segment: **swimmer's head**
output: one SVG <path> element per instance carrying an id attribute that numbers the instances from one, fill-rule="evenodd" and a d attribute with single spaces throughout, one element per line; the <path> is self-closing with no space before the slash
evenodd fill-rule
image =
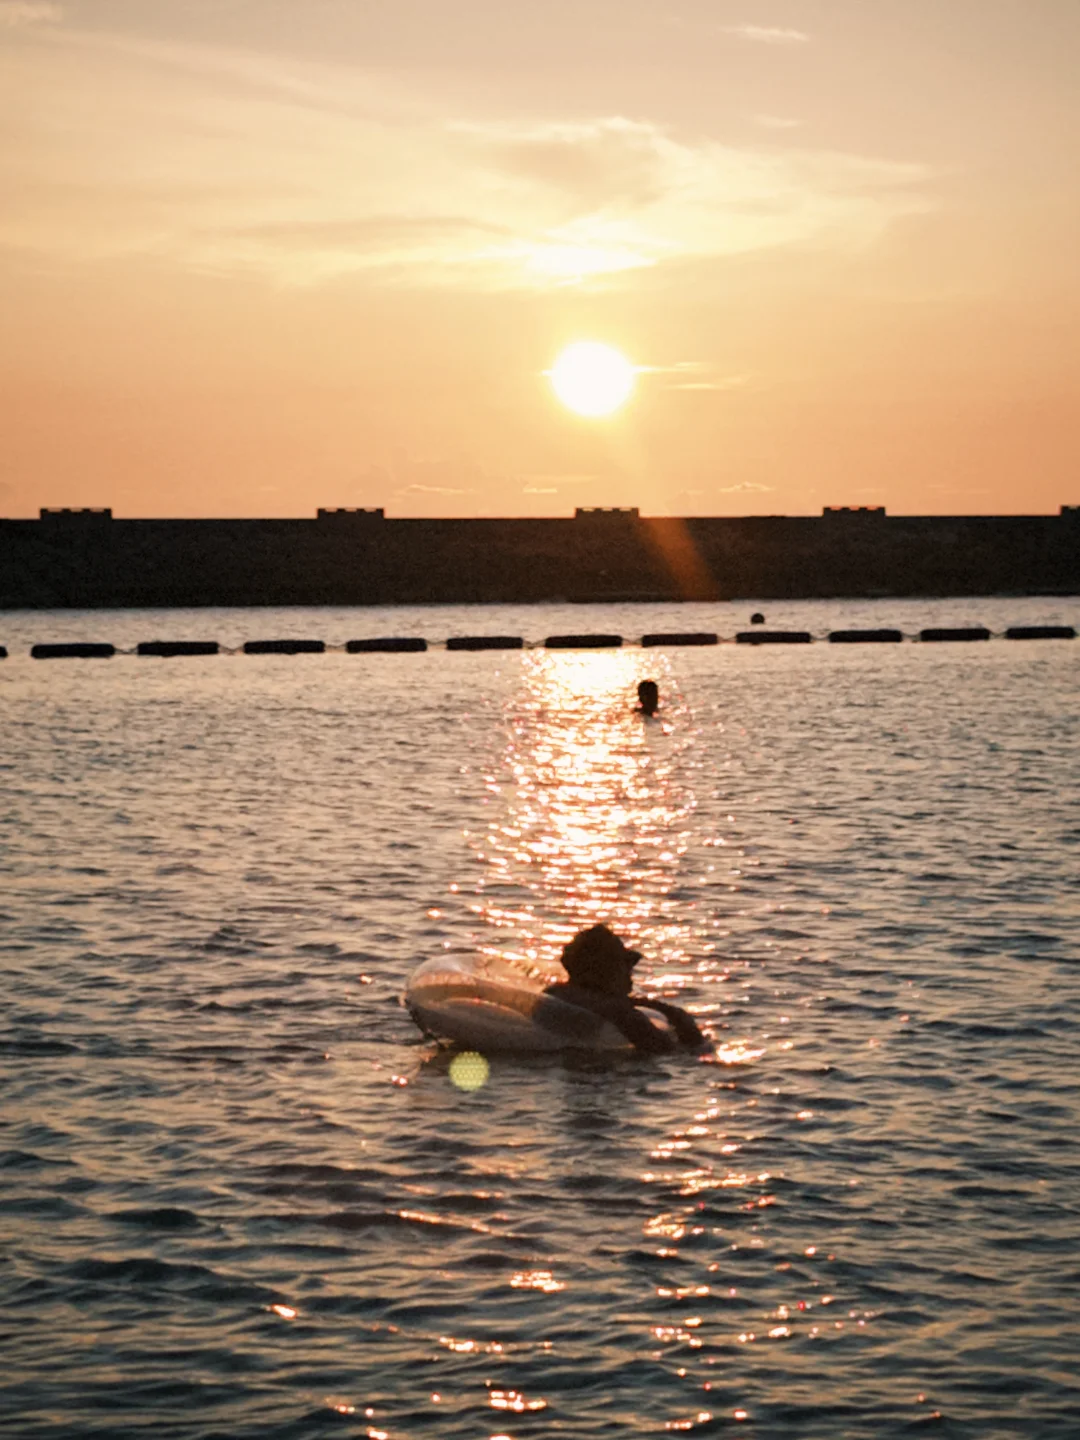
<path id="1" fill-rule="evenodd" d="M 641 711 L 648 716 L 655 713 L 659 705 L 659 691 L 657 683 L 651 679 L 644 679 L 638 683 L 637 692 Z"/>
<path id="2" fill-rule="evenodd" d="M 617 996 L 630 995 L 632 988 L 632 969 L 641 958 L 640 952 L 629 948 L 605 925 L 596 925 L 577 934 L 562 951 L 561 962 L 572 983 L 582 988 Z"/>

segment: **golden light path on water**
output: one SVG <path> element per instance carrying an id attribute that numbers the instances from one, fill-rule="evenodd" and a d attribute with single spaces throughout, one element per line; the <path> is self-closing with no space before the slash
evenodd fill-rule
<path id="1" fill-rule="evenodd" d="M 475 913 L 498 934 L 479 937 L 482 951 L 516 960 L 544 977 L 561 978 L 560 950 L 578 929 L 605 922 L 645 956 L 635 973 L 636 990 L 671 997 L 691 988 L 698 993 L 689 1007 L 705 1022 L 719 1010 L 706 988 L 733 979 L 720 950 L 729 930 L 717 921 L 715 901 L 725 838 L 707 832 L 698 818 L 696 786 L 705 775 L 699 733 L 661 655 L 622 651 L 534 651 L 522 657 L 522 682 L 505 701 L 506 746 L 499 765 L 484 777 L 493 816 L 485 832 L 466 836 L 486 873 L 476 885 Z M 716 1032 L 713 1058 L 722 1063 L 743 1063 L 761 1053 L 746 1040 Z M 647 719 L 636 709 L 636 685 L 644 677 L 659 679 L 663 700 L 659 715 Z"/>
<path id="2" fill-rule="evenodd" d="M 509 698 L 505 715 L 508 737 L 502 772 L 485 779 L 497 809 L 485 836 L 473 838 L 490 872 L 477 911 L 501 933 L 493 948 L 504 954 L 514 954 L 553 973 L 559 950 L 582 927 L 605 922 L 650 959 L 662 954 L 668 968 L 667 984 L 680 984 L 670 968 L 690 963 L 691 921 L 698 897 L 679 891 L 679 862 L 690 842 L 695 796 L 689 781 L 691 736 L 662 715 L 648 721 L 634 710 L 637 679 L 655 672 L 656 662 L 628 652 L 534 652 L 525 657 L 521 690 Z"/>
<path id="3" fill-rule="evenodd" d="M 755 1217 L 776 1201 L 769 1188 L 775 1174 L 741 1164 L 739 1154 L 757 1114 L 731 1095 L 731 1071 L 763 1056 L 764 1046 L 727 1027 L 727 993 L 745 981 L 745 962 L 724 956 L 723 944 L 731 936 L 719 910 L 732 899 L 728 882 L 741 863 L 737 844 L 726 866 L 720 858 L 731 841 L 716 834 L 699 806 L 698 788 L 715 786 L 698 727 L 664 661 L 653 653 L 535 651 L 523 656 L 521 683 L 505 701 L 506 744 L 500 763 L 484 776 L 492 815 L 486 830 L 468 837 L 485 871 L 473 909 L 490 936 L 480 944 L 484 952 L 516 959 L 540 976 L 559 978 L 559 949 L 581 927 L 604 922 L 645 954 L 636 974 L 636 990 L 680 998 L 710 1033 L 711 1078 L 680 1098 L 658 1115 L 655 1143 L 641 1154 L 637 1178 L 650 1202 L 637 1234 L 661 1263 L 677 1262 L 682 1244 L 698 1247 L 707 1226 L 702 1210 L 709 1192 L 735 1193 L 739 1209 Z M 643 1354 L 655 1358 L 666 1349 L 749 1343 L 726 1317 L 720 1331 L 694 1314 L 673 1327 L 645 1314 L 640 1339 Z M 720 1260 L 702 1265 L 688 1287 L 656 1286 L 655 1305 L 728 1302 L 736 1294 Z M 556 1267 L 515 1275 L 510 1284 L 557 1294 L 569 1283 Z M 649 720 L 636 711 L 636 683 L 647 676 L 659 680 L 664 703 L 659 715 Z M 701 1412 L 690 1423 L 674 1417 L 668 1429 L 695 1428 Z"/>

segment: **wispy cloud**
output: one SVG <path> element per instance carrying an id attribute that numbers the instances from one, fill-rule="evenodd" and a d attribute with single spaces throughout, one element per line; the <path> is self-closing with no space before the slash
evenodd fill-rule
<path id="1" fill-rule="evenodd" d="M 569 473 L 542 473 L 518 476 L 524 481 L 523 494 L 556 494 L 561 487 L 593 484 L 601 477 L 592 473 L 567 472 Z"/>
<path id="2" fill-rule="evenodd" d="M 457 496 L 475 493 L 472 490 L 446 486 L 437 486 L 418 484 L 411 484 L 400 488 L 394 492 L 396 496 L 404 496 L 414 494 L 448 496 Z"/>
<path id="3" fill-rule="evenodd" d="M 683 361 L 668 365 L 644 365 L 636 367 L 640 373 L 654 374 L 671 378 L 662 383 L 662 388 L 670 390 L 699 391 L 730 391 L 744 388 L 753 382 L 754 376 L 748 373 L 723 375 L 715 373 L 715 368 L 707 362 L 695 361 Z"/>
<path id="4" fill-rule="evenodd" d="M 0 0 L 0 28 L 15 28 L 58 23 L 63 17 L 63 12 L 60 6 L 43 0 Z"/>
<path id="5" fill-rule="evenodd" d="M 309 284 L 346 274 L 389 282 L 481 289 L 546 287 L 618 278 L 675 262 L 717 259 L 784 246 L 852 246 L 874 239 L 895 217 L 926 209 L 924 167 L 839 152 L 732 146 L 620 115 L 567 120 L 446 120 L 436 98 L 339 66 L 283 61 L 207 48 L 119 40 L 63 29 L 0 53 L 0 92 L 7 100 L 9 143 L 0 159 L 0 185 L 8 196 L 0 243 L 77 261 L 140 256 L 189 268 L 259 273 L 281 282 Z"/>
<path id="6" fill-rule="evenodd" d="M 811 38 L 808 34 L 793 28 L 761 26 L 752 24 L 723 27 L 725 32 L 749 41 L 774 45 L 788 45 L 808 43 Z"/>
<path id="7" fill-rule="evenodd" d="M 768 114 L 759 114 L 754 117 L 755 123 L 764 128 L 775 130 L 788 130 L 802 127 L 804 122 L 799 119 Z"/>
<path id="8" fill-rule="evenodd" d="M 737 378 L 733 384 L 723 380 L 713 381 L 708 380 L 684 381 L 666 387 L 673 390 L 684 391 L 713 392 L 727 391 L 741 387 L 741 383 Z"/>

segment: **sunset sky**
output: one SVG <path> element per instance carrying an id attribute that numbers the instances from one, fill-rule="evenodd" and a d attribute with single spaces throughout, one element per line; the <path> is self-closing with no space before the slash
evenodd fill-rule
<path id="1" fill-rule="evenodd" d="M 384 505 L 389 515 L 568 515 L 576 505 L 639 505 L 645 514 L 809 514 L 828 504 L 886 504 L 892 513 L 1041 513 L 1080 499 L 1080 2 L 1074 0 L 51 0 L 0 0 L 0 515 L 32 516 L 40 505 L 111 505 L 119 516 L 311 515 L 318 505 Z M 617 347 L 639 368 L 634 398 L 610 418 L 580 418 L 558 403 L 546 374 L 563 346 L 585 338 Z"/>

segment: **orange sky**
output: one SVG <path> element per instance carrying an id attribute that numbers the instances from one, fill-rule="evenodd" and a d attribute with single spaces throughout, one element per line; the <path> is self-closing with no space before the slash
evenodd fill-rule
<path id="1" fill-rule="evenodd" d="M 0 0 L 0 515 L 32 516 L 40 505 L 112 505 L 117 515 L 310 515 L 318 505 L 384 505 L 391 516 L 568 514 L 578 504 L 633 504 L 652 514 L 816 513 L 823 504 L 886 504 L 893 513 L 1039 513 L 1080 501 L 1080 3 L 1068 0 L 316 0 Z M 581 420 L 559 407 L 544 376 L 561 346 L 580 337 L 612 343 L 641 367 L 635 400 L 611 420 Z"/>

